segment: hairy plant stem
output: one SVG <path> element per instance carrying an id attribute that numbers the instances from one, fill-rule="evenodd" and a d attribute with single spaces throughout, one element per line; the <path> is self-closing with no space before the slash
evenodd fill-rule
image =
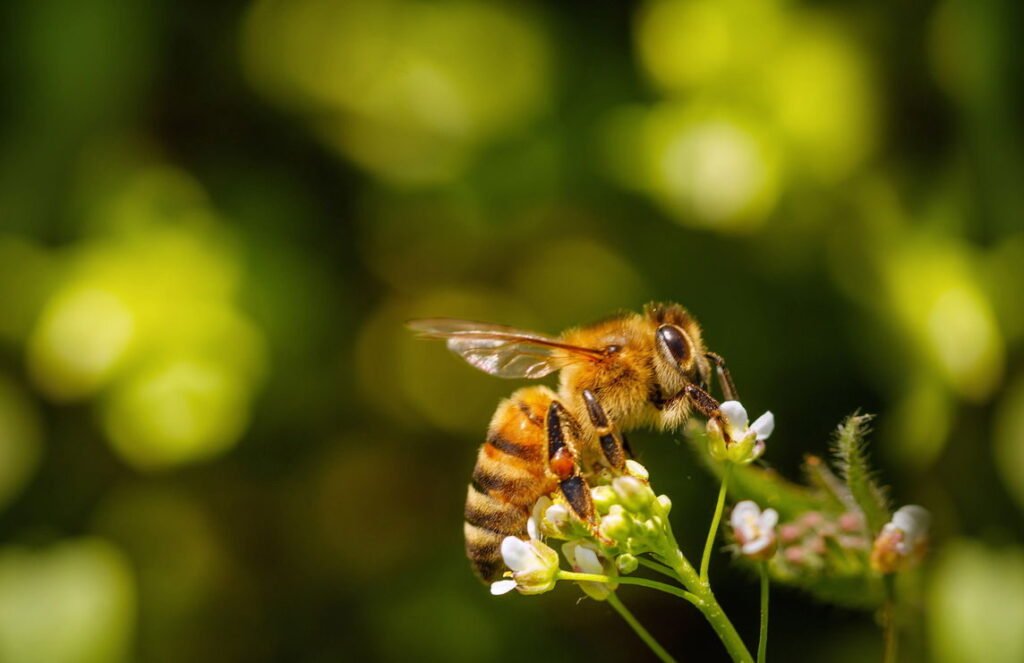
<path id="1" fill-rule="evenodd" d="M 767 632 L 769 608 L 769 583 L 768 562 L 761 562 L 759 566 L 760 572 L 761 602 L 760 629 L 757 659 L 757 663 L 765 663 L 766 657 Z"/>
<path id="2" fill-rule="evenodd" d="M 636 619 L 613 592 L 608 596 L 607 601 L 639 637 L 663 663 L 675 663 L 675 659 L 670 655 Z"/>
<path id="3" fill-rule="evenodd" d="M 708 584 L 708 573 L 711 554 L 717 537 L 717 533 L 724 507 L 725 499 L 732 468 L 732 463 L 726 462 L 723 471 L 721 484 L 719 492 L 715 512 L 709 530 L 708 535 L 702 557 L 700 571 L 700 581 L 704 584 Z"/>

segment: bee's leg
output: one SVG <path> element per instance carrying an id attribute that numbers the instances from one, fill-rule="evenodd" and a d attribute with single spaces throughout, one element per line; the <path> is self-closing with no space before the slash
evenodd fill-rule
<path id="1" fill-rule="evenodd" d="M 585 389 L 582 393 L 589 417 L 598 437 L 603 454 L 606 460 L 613 469 L 620 471 L 624 469 L 627 456 L 626 443 L 624 438 L 609 420 L 604 409 L 600 404 L 595 394 L 590 389 Z"/>
<path id="2" fill-rule="evenodd" d="M 566 501 L 578 517 L 585 523 L 593 524 L 596 520 L 590 489 L 582 476 L 579 460 L 576 453 L 576 443 L 580 435 L 580 428 L 569 412 L 557 401 L 552 401 L 547 413 L 546 422 L 548 445 L 549 467 L 558 480 L 560 490 Z"/>
<path id="3" fill-rule="evenodd" d="M 724 400 L 738 400 L 738 395 L 730 372 L 727 367 L 724 359 L 716 353 L 712 352 L 706 352 L 705 357 L 709 359 L 715 366 L 719 384 L 724 396 Z"/>
<path id="4" fill-rule="evenodd" d="M 719 402 L 712 397 L 708 392 L 695 385 L 691 384 L 686 386 L 679 396 L 685 397 L 698 412 L 708 419 L 719 416 Z"/>

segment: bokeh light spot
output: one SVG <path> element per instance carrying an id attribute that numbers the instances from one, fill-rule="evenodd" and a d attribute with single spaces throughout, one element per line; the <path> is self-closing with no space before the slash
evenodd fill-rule
<path id="1" fill-rule="evenodd" d="M 134 375 L 118 386 L 111 395 L 104 417 L 105 428 L 114 447 L 127 459 L 138 467 L 148 469 L 171 466 L 208 457 L 222 452 L 235 443 L 248 422 L 248 393 L 244 383 L 233 373 L 212 362 L 184 358 L 164 362 Z"/>
<path id="2" fill-rule="evenodd" d="M 1024 550 L 1014 547 L 998 550 L 970 540 L 958 540 L 947 545 L 936 563 L 929 590 L 927 610 L 932 655 L 938 663 L 1016 663 L 1024 659 L 1024 577 Z"/>
<path id="3" fill-rule="evenodd" d="M 110 291 L 90 286 L 71 286 L 50 300 L 30 341 L 29 348 L 30 367 L 38 385 L 51 397 L 61 400 L 75 400 L 89 396 L 105 385 L 127 353 L 136 330 L 136 318 L 122 297 Z"/>
<path id="4" fill-rule="evenodd" d="M 648 120 L 647 130 L 651 185 L 656 196 L 683 221 L 728 232 L 748 230 L 760 224 L 775 205 L 779 192 L 780 169 L 777 150 L 766 133 L 731 112 L 669 105 L 654 110 Z"/>
<path id="5" fill-rule="evenodd" d="M 995 467 L 1004 480 L 1005 486 L 1017 503 L 1019 508 L 1024 512 L 1024 376 L 1020 376 L 1012 383 L 1002 398 L 997 410 L 995 420 L 994 443 Z"/>
<path id="6" fill-rule="evenodd" d="M 4 375 L 0 373 L 0 511 L 16 496 L 31 477 L 38 465 L 42 451 L 42 426 L 38 411 L 21 388 Z"/>
<path id="7" fill-rule="evenodd" d="M 99 539 L 83 539 L 63 543 L 38 551 L 16 548 L 0 549 L 0 659 L 7 663 L 118 663 L 129 660 L 135 621 L 135 588 L 129 562 L 119 550 Z"/>

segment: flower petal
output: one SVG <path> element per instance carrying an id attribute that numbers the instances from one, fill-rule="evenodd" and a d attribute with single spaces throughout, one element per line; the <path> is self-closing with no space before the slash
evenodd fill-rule
<path id="1" fill-rule="evenodd" d="M 778 512 L 772 508 L 768 508 L 762 512 L 759 523 L 762 529 L 767 530 L 773 530 L 778 522 L 779 518 Z"/>
<path id="2" fill-rule="evenodd" d="M 542 522 L 546 511 L 552 504 L 552 500 L 546 496 L 543 496 L 537 500 L 532 510 L 531 515 L 533 530 L 530 529 L 530 523 L 528 520 L 528 531 L 532 539 L 539 539 L 538 527 Z"/>
<path id="3" fill-rule="evenodd" d="M 605 573 L 596 553 L 592 549 L 582 546 L 577 546 L 575 553 L 576 560 L 575 565 L 580 571 L 584 573 L 602 575 Z"/>
<path id="4" fill-rule="evenodd" d="M 527 522 L 527 529 L 530 539 L 535 540 L 540 540 L 541 538 L 540 533 L 537 522 L 535 518 L 531 516 Z"/>
<path id="5" fill-rule="evenodd" d="M 490 587 L 490 593 L 496 596 L 505 594 L 515 589 L 517 585 L 515 580 L 508 579 L 506 580 L 502 580 L 492 583 Z"/>
<path id="6" fill-rule="evenodd" d="M 930 524 L 931 517 L 929 511 L 918 505 L 906 505 L 897 510 L 893 515 L 891 522 L 898 528 L 902 530 L 910 536 L 914 536 L 927 530 Z"/>
<path id="7" fill-rule="evenodd" d="M 773 415 L 769 410 L 759 417 L 750 425 L 749 430 L 756 432 L 756 439 L 760 441 L 768 438 L 774 430 L 775 423 Z"/>
<path id="8" fill-rule="evenodd" d="M 747 522 L 752 519 L 757 519 L 760 515 L 760 509 L 756 503 L 750 500 L 743 500 L 735 505 L 730 516 L 730 522 L 734 528 L 740 528 L 746 526 Z"/>
<path id="9" fill-rule="evenodd" d="M 746 555 L 753 556 L 763 551 L 774 542 L 774 538 L 762 536 L 746 543 L 741 546 L 742 552 Z"/>
<path id="10" fill-rule="evenodd" d="M 749 419 L 746 410 L 739 401 L 725 401 L 719 405 L 719 410 L 727 425 L 727 431 L 732 438 L 734 430 L 740 436 L 746 430 Z"/>
<path id="11" fill-rule="evenodd" d="M 502 541 L 501 548 L 502 557 L 506 565 L 513 571 L 525 571 L 536 565 L 536 555 L 530 545 L 517 537 L 508 536 Z"/>

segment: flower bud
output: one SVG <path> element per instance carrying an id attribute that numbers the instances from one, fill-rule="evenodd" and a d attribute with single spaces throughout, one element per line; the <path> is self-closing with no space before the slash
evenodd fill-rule
<path id="1" fill-rule="evenodd" d="M 804 529 L 799 524 L 793 523 L 787 523 L 779 527 L 778 534 L 780 541 L 784 544 L 790 544 L 794 543 L 802 538 L 804 534 Z"/>
<path id="2" fill-rule="evenodd" d="M 707 421 L 706 429 L 709 447 L 708 448 L 709 453 L 712 458 L 718 461 L 722 461 L 726 460 L 728 456 L 727 452 L 728 450 L 727 445 L 722 427 L 717 418 L 713 417 Z"/>
<path id="3" fill-rule="evenodd" d="M 623 574 L 629 574 L 634 572 L 639 566 L 639 561 L 635 556 L 627 553 L 618 556 L 616 560 L 616 565 L 619 572 Z"/>
<path id="4" fill-rule="evenodd" d="M 840 515 L 838 521 L 839 526 L 842 531 L 848 533 L 860 533 L 864 528 L 864 519 L 862 513 L 852 512 L 846 512 Z"/>
<path id="5" fill-rule="evenodd" d="M 661 508 L 664 514 L 667 515 L 670 513 L 672 505 L 671 499 L 666 495 L 661 495 L 657 497 L 657 501 Z"/>
<path id="6" fill-rule="evenodd" d="M 653 493 L 648 485 L 636 478 L 629 476 L 618 477 L 613 481 L 612 486 L 615 492 L 624 506 L 631 511 L 636 512 L 643 512 L 654 498 Z"/>
<path id="7" fill-rule="evenodd" d="M 599 530 L 602 535 L 616 542 L 625 542 L 629 537 L 632 529 L 630 520 L 622 513 L 609 513 L 600 520 Z"/>
<path id="8" fill-rule="evenodd" d="M 591 497 L 596 509 L 600 513 L 607 513 L 612 506 L 618 503 L 618 496 L 612 487 L 607 485 L 604 485 L 591 488 Z"/>
<path id="9" fill-rule="evenodd" d="M 645 467 L 638 462 L 632 459 L 627 459 L 625 463 L 626 471 L 631 476 L 647 481 L 649 478 L 649 473 Z"/>

